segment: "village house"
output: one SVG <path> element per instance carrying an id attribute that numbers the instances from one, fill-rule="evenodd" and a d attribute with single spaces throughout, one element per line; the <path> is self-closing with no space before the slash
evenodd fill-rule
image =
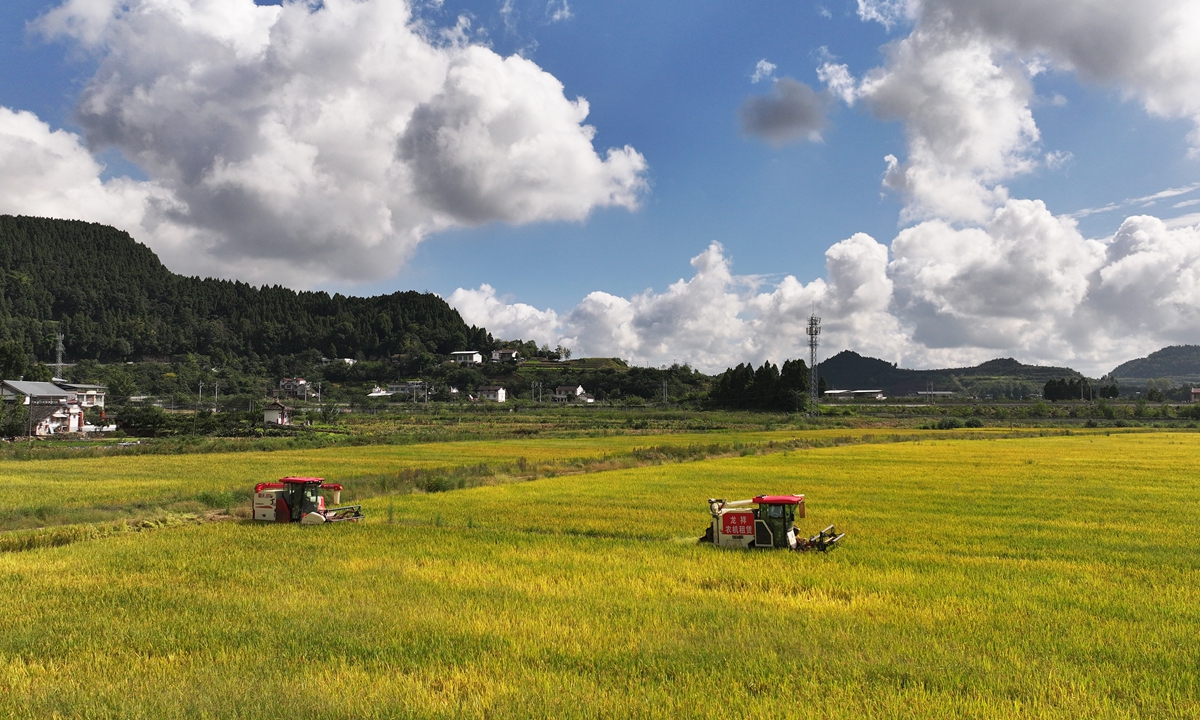
<path id="1" fill-rule="evenodd" d="M 406 395 L 410 399 L 426 398 L 432 390 L 424 381 L 417 380 L 389 384 L 387 390 L 389 394 L 399 394 Z"/>
<path id="2" fill-rule="evenodd" d="M 100 430 L 115 430 L 115 426 L 98 427 L 86 422 L 85 415 L 88 409 L 99 408 L 103 419 L 104 398 L 107 388 L 99 385 L 6 380 L 0 383 L 0 399 L 19 403 L 28 407 L 30 415 L 28 429 L 31 434 L 38 436 L 47 436 L 62 433 L 89 432 Z"/>
<path id="3" fill-rule="evenodd" d="M 519 353 L 517 350 L 505 349 L 492 351 L 491 358 L 493 362 L 502 362 L 515 361 L 519 360 Z"/>
<path id="4" fill-rule="evenodd" d="M 480 400 L 489 401 L 493 401 L 501 403 L 506 402 L 506 389 L 498 386 L 483 386 L 478 389 L 478 396 Z"/>
<path id="5" fill-rule="evenodd" d="M 1200 388 L 1191 388 L 1191 402 L 1195 403 L 1200 401 Z"/>
<path id="6" fill-rule="evenodd" d="M 263 420 L 264 424 L 272 425 L 284 426 L 293 424 L 293 408 L 287 406 L 277 401 L 265 406 L 264 411 Z"/>
<path id="7" fill-rule="evenodd" d="M 279 393 L 286 397 L 294 397 L 304 399 L 308 398 L 310 391 L 310 386 L 304 378 L 292 378 L 284 377 L 279 384 Z"/>
<path id="8" fill-rule="evenodd" d="M 387 386 L 390 393 L 407 393 L 411 394 L 418 393 L 423 393 L 427 383 L 417 380 L 415 381 L 407 381 L 396 383 L 392 383 Z"/>
<path id="9" fill-rule="evenodd" d="M 579 386 L 559 386 L 555 388 L 552 398 L 555 402 L 571 402 L 581 398 L 587 394 L 580 384 Z"/>
<path id="10" fill-rule="evenodd" d="M 76 397 L 81 407 L 85 409 L 94 407 L 102 410 L 105 406 L 105 398 L 107 387 L 102 385 L 84 384 L 61 382 L 56 381 L 54 384 L 68 391 L 76 393 Z"/>
<path id="11" fill-rule="evenodd" d="M 462 364 L 482 364 L 483 360 L 482 354 L 476 351 L 470 350 L 458 351 L 450 353 L 450 360 Z"/>

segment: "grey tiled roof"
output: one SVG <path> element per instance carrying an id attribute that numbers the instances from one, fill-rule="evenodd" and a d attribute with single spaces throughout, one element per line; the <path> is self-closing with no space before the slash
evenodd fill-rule
<path id="1" fill-rule="evenodd" d="M 43 397 L 67 397 L 72 393 L 50 382 L 20 381 L 6 380 L 2 384 L 7 388 L 21 395 Z"/>

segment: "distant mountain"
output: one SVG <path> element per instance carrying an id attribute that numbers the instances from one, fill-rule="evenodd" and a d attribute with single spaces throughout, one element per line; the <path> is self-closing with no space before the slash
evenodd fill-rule
<path id="1" fill-rule="evenodd" d="M 1026 365 L 1010 358 L 990 360 L 974 367 L 924 370 L 900 369 L 895 364 L 846 350 L 818 364 L 819 375 L 824 378 L 829 389 L 879 389 L 891 396 L 908 395 L 927 390 L 960 392 L 981 397 L 999 397 L 1022 398 L 1033 393 L 1040 393 L 1048 380 L 1060 378 L 1076 378 L 1082 376 L 1076 370 L 1063 367 Z"/>
<path id="2" fill-rule="evenodd" d="M 267 358 L 306 353 L 337 357 L 384 357 L 395 354 L 447 353 L 469 347 L 488 352 L 494 342 L 485 329 L 468 326 L 457 312 L 436 295 L 408 291 L 373 297 L 352 297 L 322 292 L 299 292 L 279 286 L 258 288 L 241 282 L 174 275 L 151 250 L 117 229 L 93 223 L 0 215 L 0 342 L 45 360 L 52 360 L 55 331 L 66 333 L 66 359 L 131 360 L 191 353 Z"/>
<path id="3" fill-rule="evenodd" d="M 1200 345 L 1182 345 L 1163 348 L 1145 357 L 1123 363 L 1111 371 L 1110 375 L 1120 383 L 1131 385 L 1140 385 L 1151 379 L 1157 380 L 1165 378 L 1173 385 L 1200 380 Z"/>

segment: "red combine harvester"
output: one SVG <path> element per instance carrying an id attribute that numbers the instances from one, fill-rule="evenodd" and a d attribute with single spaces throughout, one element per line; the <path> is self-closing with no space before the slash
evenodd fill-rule
<path id="1" fill-rule="evenodd" d="M 805 518 L 804 495 L 761 495 L 749 500 L 727 501 L 723 499 L 709 499 L 709 505 L 712 521 L 701 541 L 713 543 L 719 547 L 746 548 L 784 548 L 800 551 L 815 550 L 826 551 L 835 547 L 845 534 L 837 532 L 833 524 L 809 538 L 799 537 L 793 524 L 796 517 Z M 758 508 L 748 508 L 755 504 Z"/>
<path id="2" fill-rule="evenodd" d="M 253 517 L 255 521 L 286 523 L 297 522 L 301 524 L 321 524 L 329 522 L 357 521 L 363 518 L 360 505 L 327 508 L 321 490 L 333 491 L 333 505 L 339 505 L 342 486 L 336 483 L 325 483 L 323 478 L 301 477 L 286 477 L 276 482 L 256 484 L 253 504 Z"/>

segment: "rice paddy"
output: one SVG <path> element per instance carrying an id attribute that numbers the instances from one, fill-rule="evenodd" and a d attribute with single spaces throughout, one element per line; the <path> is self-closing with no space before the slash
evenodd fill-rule
<path id="1" fill-rule="evenodd" d="M 226 522 L 111 535 L 54 548 L 0 554 L 0 697 L 0 716 L 167 717 L 786 717 L 1179 718 L 1200 716 L 1200 540 L 1200 470 L 1194 469 L 1200 434 L 1160 433 L 948 440 L 846 445 L 611 470 L 435 493 L 368 497 L 365 524 L 311 528 Z M 843 547 L 829 554 L 723 551 L 694 543 L 708 522 L 707 497 L 742 498 L 763 492 L 803 492 L 808 498 L 807 533 L 833 523 L 848 533 Z M 274 466 L 281 453 L 268 458 L 214 455 L 91 459 L 129 464 L 129 484 L 111 490 L 114 498 L 156 487 L 150 460 L 193 463 L 193 474 L 231 483 Z M 367 447 L 358 455 L 298 456 L 295 471 L 349 477 L 381 472 L 402 448 Z M 478 457 L 533 457 L 531 446 L 499 442 L 448 445 L 403 462 L 465 462 Z M 597 439 L 580 439 L 572 452 L 614 452 Z M 72 482 L 102 484 L 83 464 Z"/>
<path id="2" fill-rule="evenodd" d="M 917 438 L 923 431 L 888 432 L 840 429 L 789 430 L 605 435 L 601 437 L 471 441 L 396 445 L 347 445 L 317 449 L 170 455 L 143 455 L 0 461 L 0 530 L 141 516 L 164 510 L 190 511 L 247 502 L 253 484 L 289 475 L 312 475 L 346 484 L 347 500 L 401 487 L 402 473 L 468 470 L 476 482 L 524 477 L 549 472 L 570 472 L 582 466 L 602 464 L 605 459 L 627 458 L 641 449 L 695 448 L 701 453 L 712 447 L 716 453 L 762 448 L 799 439 L 807 443 L 857 442 L 865 435 L 884 442 L 892 435 Z"/>

